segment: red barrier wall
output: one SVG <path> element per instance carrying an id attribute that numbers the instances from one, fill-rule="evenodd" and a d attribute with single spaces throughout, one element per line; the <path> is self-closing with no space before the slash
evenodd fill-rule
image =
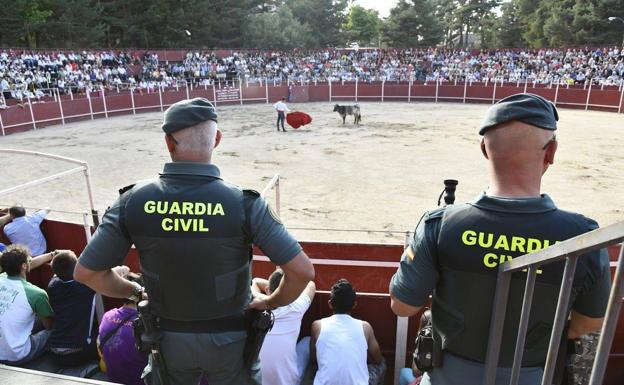
<path id="1" fill-rule="evenodd" d="M 590 93 L 589 102 L 590 105 L 595 105 L 594 109 L 598 109 L 600 105 L 609 106 L 608 108 L 611 108 L 611 106 L 619 106 L 619 100 L 622 94 L 616 89 L 612 90 L 594 91 L 594 90 Z"/>
<path id="2" fill-rule="evenodd" d="M 129 112 L 131 113 L 132 109 L 131 96 L 128 94 L 124 95 L 107 96 L 106 102 L 107 104 L 107 109 L 109 116 L 122 115 L 126 114 Z"/>
<path id="3" fill-rule="evenodd" d="M 407 101 L 409 92 L 409 84 L 402 84 L 386 83 L 384 87 L 384 101 Z"/>
<path id="4" fill-rule="evenodd" d="M 411 92 L 411 100 L 432 101 L 435 97 L 436 93 L 436 89 L 435 85 L 413 84 Z"/>
<path id="5" fill-rule="evenodd" d="M 62 107 L 66 122 L 71 122 L 83 120 L 91 119 L 91 114 L 89 106 L 89 100 L 85 98 L 79 99 L 62 101 Z"/>
<path id="6" fill-rule="evenodd" d="M 541 88 L 535 88 L 526 92 L 530 92 L 536 94 L 545 98 L 549 100 L 554 100 L 556 91 L 555 89 Z"/>
<path id="7" fill-rule="evenodd" d="M 263 86 L 252 86 L 248 87 L 242 87 L 242 97 L 245 103 L 262 102 L 266 102 L 266 88 Z"/>
<path id="8" fill-rule="evenodd" d="M 315 86 L 309 86 L 309 101 L 314 102 L 329 101 L 329 94 L 330 96 L 329 87 L 327 84 L 322 84 Z"/>
<path id="9" fill-rule="evenodd" d="M 359 100 L 372 102 L 375 101 L 381 101 L 382 87 L 379 83 L 374 84 L 358 83 L 358 96 Z"/>
<path id="10" fill-rule="evenodd" d="M 275 103 L 282 98 L 287 98 L 288 94 L 288 87 L 286 86 L 277 86 L 273 87 L 272 85 L 269 85 L 268 92 L 268 102 L 271 104 Z"/>
<path id="11" fill-rule="evenodd" d="M 151 93 L 149 94 L 145 93 L 141 95 L 135 95 L 134 97 L 135 107 L 141 111 L 153 111 L 160 110 L 160 106 L 159 97 L 158 93 Z"/>
<path id="12" fill-rule="evenodd" d="M 108 108 L 105 109 L 105 101 L 104 97 L 100 96 L 97 97 L 92 97 L 88 100 L 90 100 L 91 110 L 94 115 L 102 115 L 98 117 L 105 117 L 107 112 Z"/>
<path id="13" fill-rule="evenodd" d="M 5 134 L 8 134 L 25 131 L 33 129 L 32 120 L 28 106 L 24 107 L 19 107 L 13 106 L 0 112 L 3 127 L 4 127 Z M 50 116 L 51 119 L 54 116 Z"/>
<path id="14" fill-rule="evenodd" d="M 37 128 L 41 128 L 62 123 L 62 121 L 60 118 L 60 109 L 58 103 L 38 103 L 32 105 L 34 118 L 37 122 Z"/>
<path id="15" fill-rule="evenodd" d="M 466 93 L 466 102 L 485 103 L 490 103 L 492 99 L 493 91 L 493 86 L 492 88 L 484 86 L 473 86 L 467 88 Z"/>
<path id="16" fill-rule="evenodd" d="M 447 99 L 463 99 L 464 89 L 464 85 L 449 85 L 447 86 L 439 87 L 438 95 L 438 99 L 443 101 Z"/>
<path id="17" fill-rule="evenodd" d="M 240 105 L 242 96 L 243 104 L 256 103 L 273 103 L 290 95 L 290 101 L 297 103 L 330 101 L 334 103 L 361 101 L 409 101 L 491 103 L 513 94 L 526 91 L 540 95 L 554 102 L 559 106 L 569 108 L 580 108 L 616 112 L 624 112 L 622 104 L 624 92 L 615 87 L 591 88 L 541 85 L 509 83 L 499 84 L 471 83 L 413 83 L 410 90 L 408 83 L 387 82 L 383 83 L 338 83 L 312 85 L 264 85 L 254 84 L 240 88 L 242 95 L 238 96 L 239 89 L 235 87 L 227 89 L 233 92 L 235 100 L 219 100 L 217 105 Z M 100 92 L 92 93 L 92 97 L 88 98 L 84 95 L 74 95 L 74 101 L 68 95 L 62 95 L 60 103 L 52 100 L 32 104 L 34 119 L 38 128 L 61 123 L 61 104 L 65 122 L 103 117 L 106 112 L 110 115 L 132 114 L 132 96 L 127 89 L 119 92 L 108 93 L 104 99 Z M 168 106 L 187 97 L 187 88 L 165 89 L 159 94 L 158 90 L 150 93 L 134 93 L 134 105 L 137 112 L 162 110 Z M 29 103 L 21 107 L 13 106 L 0 111 L 1 126 L 7 134 L 33 129 L 32 118 Z M 188 97 L 203 97 L 215 101 L 215 89 L 211 86 L 188 89 Z"/>
<path id="18" fill-rule="evenodd" d="M 163 105 L 165 106 L 169 106 L 179 101 L 186 99 L 186 89 L 179 89 L 177 92 L 174 88 L 173 90 L 164 92 L 162 93 L 162 97 Z"/>
<path id="19" fill-rule="evenodd" d="M 190 98 L 201 97 L 205 98 L 209 100 L 214 101 L 214 87 L 210 86 L 209 87 L 203 88 L 204 87 L 196 88 L 194 89 L 189 91 L 189 94 Z"/>
<path id="20" fill-rule="evenodd" d="M 565 107 L 569 107 L 573 105 L 580 105 L 584 106 L 586 102 L 587 98 L 587 91 L 580 89 L 562 89 L 560 88 L 557 100 L 557 104 Z"/>
<path id="21" fill-rule="evenodd" d="M 289 102 L 299 103 L 303 102 L 307 102 L 310 101 L 309 91 L 309 87 L 307 86 L 291 86 L 290 89 Z"/>
<path id="22" fill-rule="evenodd" d="M 331 93 L 332 101 L 344 101 L 355 100 L 356 87 L 354 83 L 348 84 L 347 82 L 343 85 L 339 83 L 332 83 L 331 89 Z"/>

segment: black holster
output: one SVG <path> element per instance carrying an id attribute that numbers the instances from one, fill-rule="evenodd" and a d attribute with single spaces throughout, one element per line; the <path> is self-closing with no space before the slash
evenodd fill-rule
<path id="1" fill-rule="evenodd" d="M 245 317 L 247 333 L 243 356 L 245 368 L 250 369 L 257 360 L 263 343 L 266 336 L 271 329 L 274 323 L 274 318 L 273 313 L 269 310 L 260 311 L 251 309 L 246 312 Z"/>
<path id="2" fill-rule="evenodd" d="M 165 362 L 161 350 L 160 344 L 162 337 L 162 333 L 158 328 L 155 316 L 150 312 L 149 303 L 146 299 L 137 304 L 138 313 L 138 317 L 133 323 L 133 328 L 136 346 L 138 350 L 144 353 L 150 354 L 152 358 L 152 375 L 157 375 L 160 385 L 169 385 L 169 378 Z"/>
<path id="3" fill-rule="evenodd" d="M 442 353 L 440 345 L 435 339 L 430 310 L 426 310 L 422 315 L 420 321 L 419 330 L 415 342 L 415 348 L 413 356 L 414 365 L 422 372 L 430 371 L 435 367 L 439 367 L 441 359 Z"/>

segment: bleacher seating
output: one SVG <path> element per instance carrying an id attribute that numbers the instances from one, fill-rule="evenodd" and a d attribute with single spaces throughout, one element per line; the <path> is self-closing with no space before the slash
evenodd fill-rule
<path id="1" fill-rule="evenodd" d="M 370 49 L 356 50 L 334 49 L 280 51 L 243 51 L 225 53 L 221 51 L 188 51 L 181 61 L 172 61 L 159 57 L 158 53 L 142 52 L 83 51 L 79 52 L 0 51 L 0 89 L 10 106 L 11 100 L 40 99 L 58 90 L 61 94 L 120 88 L 143 89 L 173 86 L 180 82 L 190 82 L 199 86 L 208 82 L 241 79 L 249 81 L 268 80 L 305 82 L 320 81 L 407 81 L 411 80 L 430 81 L 492 81 L 576 84 L 584 84 L 589 81 L 596 85 L 621 85 L 624 78 L 624 49 L 620 47 L 598 48 L 536 49 L 505 49 L 476 51 L 459 49 Z"/>

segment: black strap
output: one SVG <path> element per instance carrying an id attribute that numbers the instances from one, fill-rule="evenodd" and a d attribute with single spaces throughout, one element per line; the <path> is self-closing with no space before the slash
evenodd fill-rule
<path id="1" fill-rule="evenodd" d="M 132 314 L 129 314 L 121 320 L 121 322 L 117 325 L 102 338 L 100 338 L 100 348 L 102 348 L 105 344 L 111 337 L 115 335 L 120 328 L 122 326 L 132 317 L 136 315 L 131 313 Z"/>
<path id="2" fill-rule="evenodd" d="M 126 239 L 132 242 L 132 240 L 126 226 L 126 205 L 131 195 L 131 194 L 128 190 L 124 190 L 121 194 L 119 198 L 119 211 L 118 224 L 119 228 Z"/>

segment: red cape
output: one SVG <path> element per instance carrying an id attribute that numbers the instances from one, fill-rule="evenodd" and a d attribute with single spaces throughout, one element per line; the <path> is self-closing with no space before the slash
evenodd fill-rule
<path id="1" fill-rule="evenodd" d="M 312 117 L 309 115 L 305 113 L 301 112 L 292 112 L 287 114 L 286 119 L 287 123 L 292 127 L 296 129 L 297 128 L 304 125 L 308 124 L 312 122 Z"/>

